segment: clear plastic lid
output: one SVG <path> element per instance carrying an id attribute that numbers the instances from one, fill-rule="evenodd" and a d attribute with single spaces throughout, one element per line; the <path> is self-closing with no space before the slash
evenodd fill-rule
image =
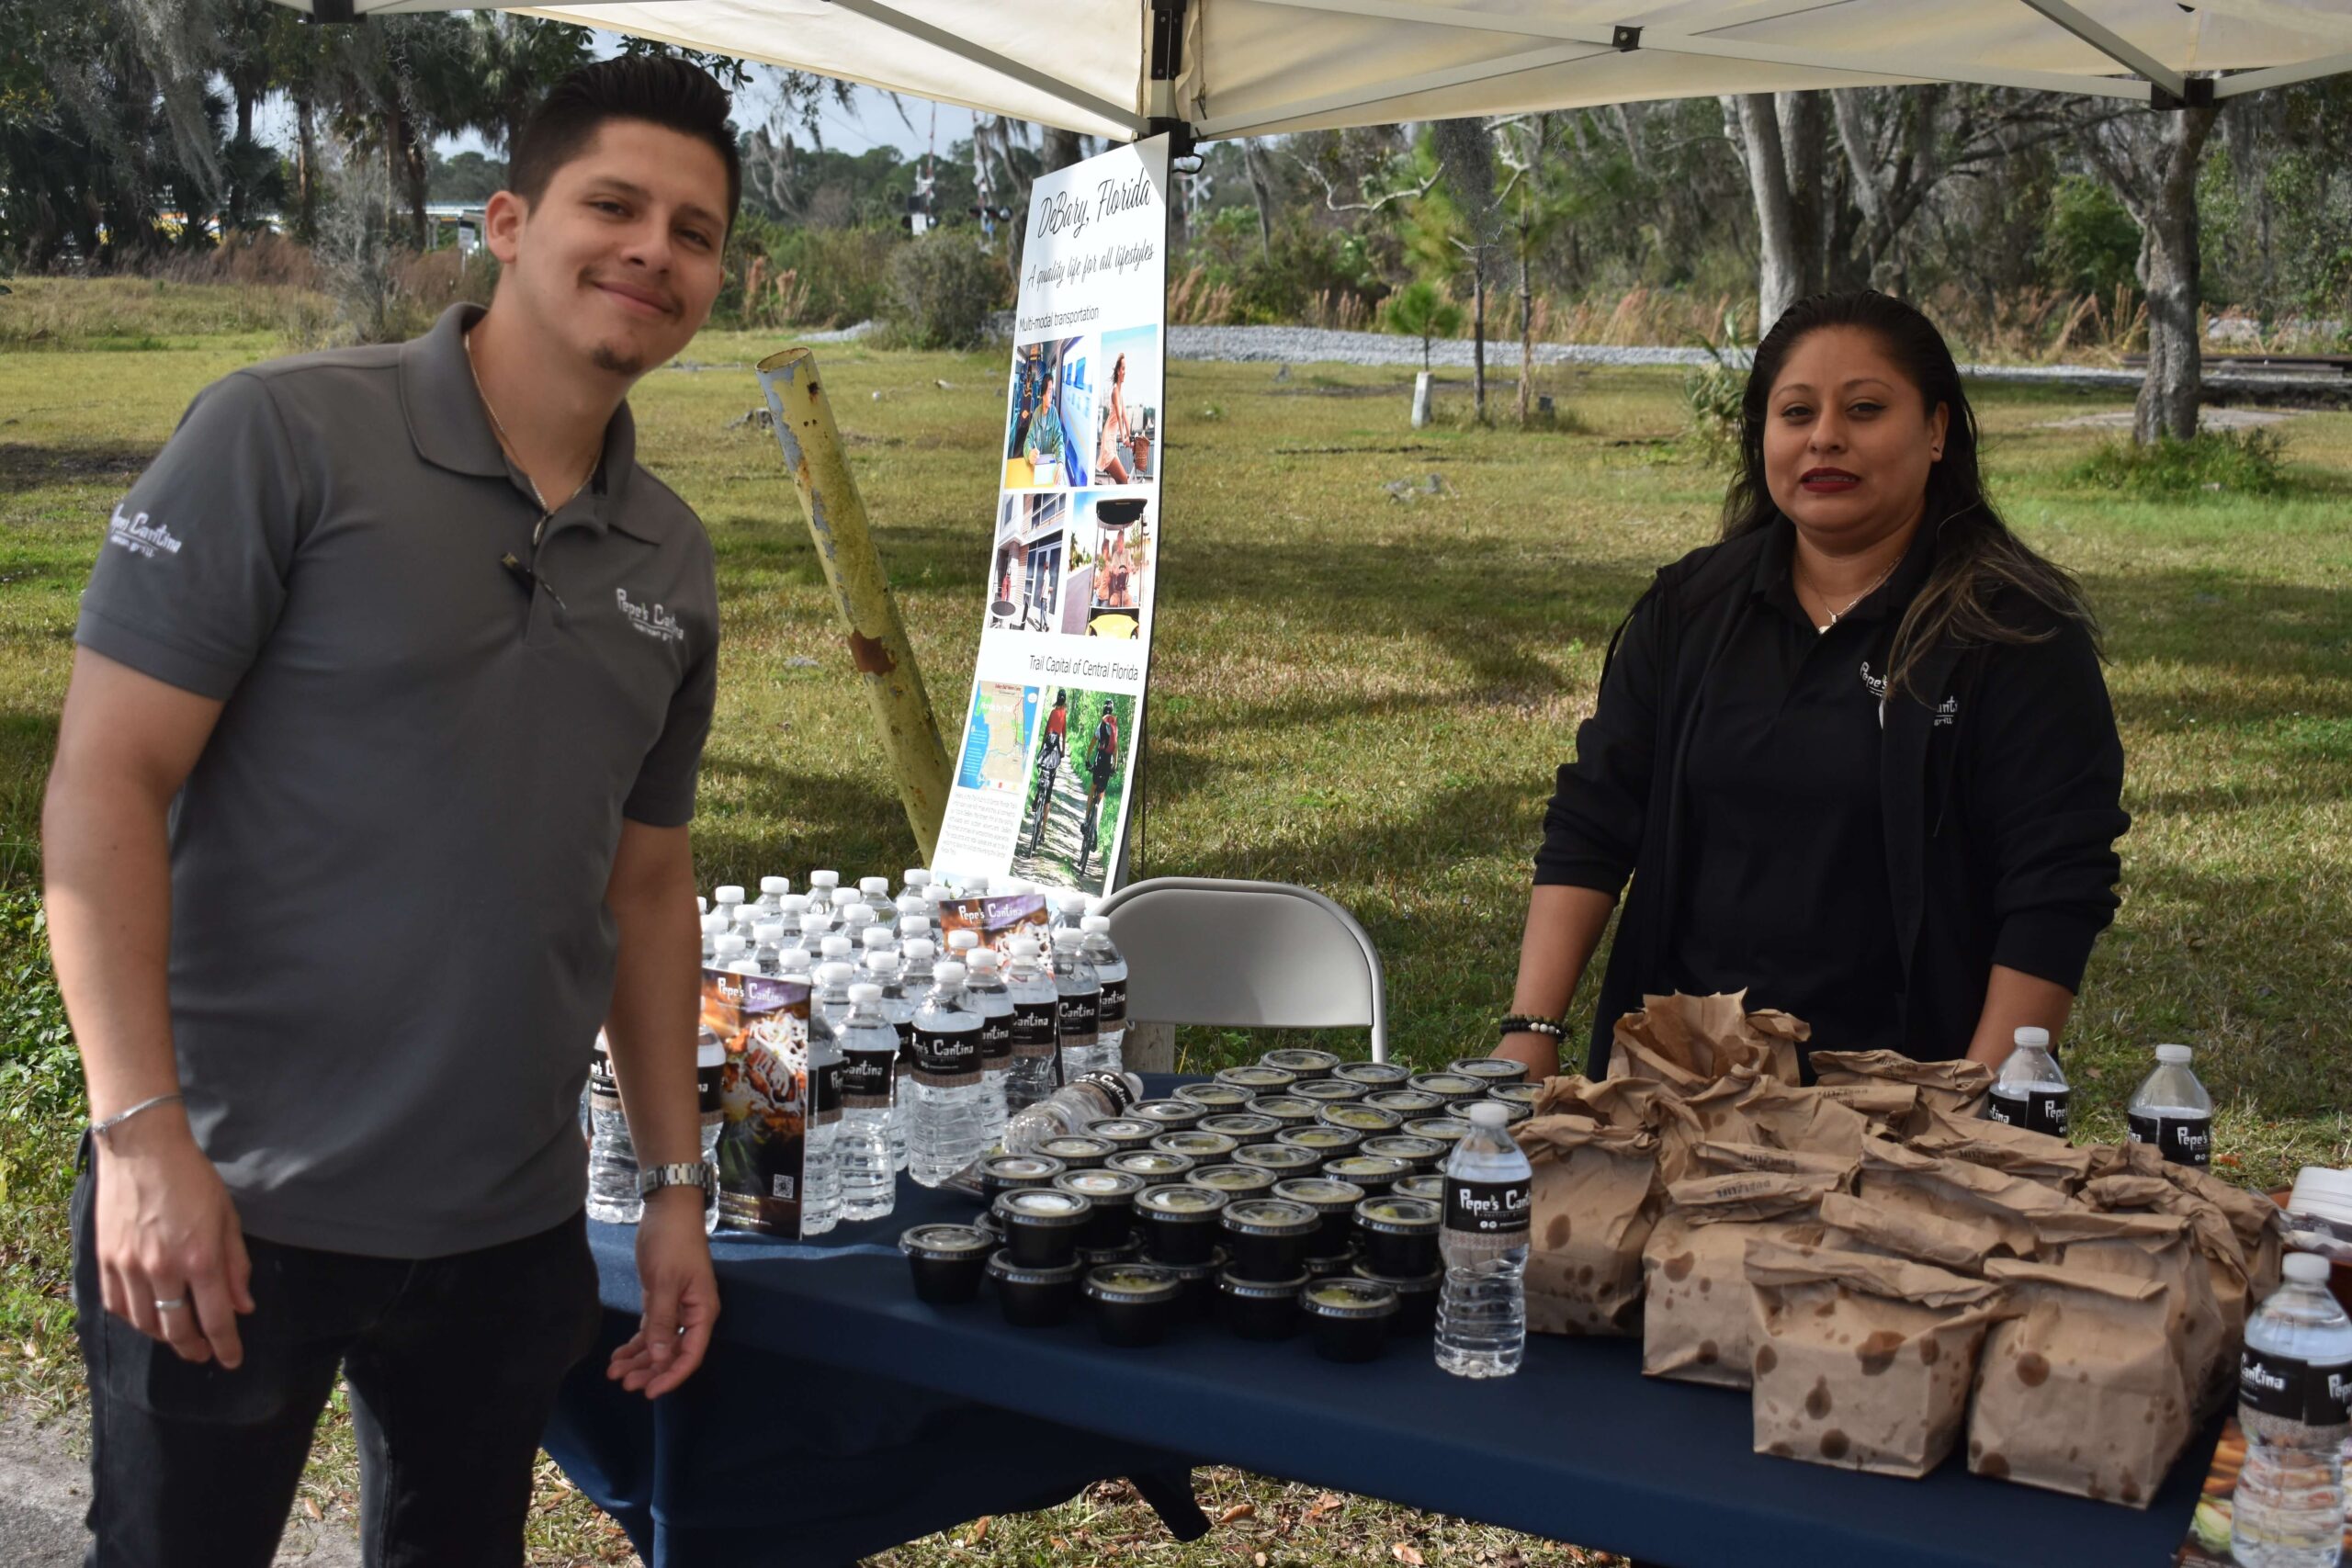
<path id="1" fill-rule="evenodd" d="M 2161 1064 L 2186 1066 L 2191 1062 L 2193 1055 L 2192 1048 L 2185 1044 L 2172 1043 L 2160 1043 L 2154 1049 L 2155 1059 Z"/>
<path id="2" fill-rule="evenodd" d="M 851 985 L 848 988 L 848 996 L 853 1006 L 862 1008 L 873 1006 L 880 1000 L 883 987 L 870 981 Z"/>
<path id="3" fill-rule="evenodd" d="M 760 878 L 759 885 L 763 896 L 773 896 L 780 898 L 790 891 L 789 878 L 780 875 L 764 875 Z"/>

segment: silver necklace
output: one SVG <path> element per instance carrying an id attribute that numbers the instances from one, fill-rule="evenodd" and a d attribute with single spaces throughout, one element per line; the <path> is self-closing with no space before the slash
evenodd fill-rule
<path id="1" fill-rule="evenodd" d="M 1878 577 L 1840 608 L 1831 611 L 1828 622 L 1816 627 L 1817 635 L 1825 635 L 1860 602 L 1871 593 L 1888 579 L 1900 558 L 1896 560 L 1891 560 Z"/>
<path id="2" fill-rule="evenodd" d="M 519 457 L 480 379 L 472 351 L 469 328 L 461 337 L 471 378 L 503 450 L 522 468 Z M 533 545 L 537 546 L 547 522 L 560 507 L 548 505 L 535 479 L 525 469 L 524 476 L 542 513 L 533 529 Z M 588 482 L 595 471 L 596 460 L 592 460 L 587 469 L 560 504 L 568 504 Z"/>

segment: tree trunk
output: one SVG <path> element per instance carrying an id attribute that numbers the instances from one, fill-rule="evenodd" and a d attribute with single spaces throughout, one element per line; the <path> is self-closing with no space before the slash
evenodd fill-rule
<path id="1" fill-rule="evenodd" d="M 315 107 L 309 94 L 298 94 L 294 98 L 297 126 L 296 165 L 295 173 L 297 188 L 296 239 L 307 245 L 315 242 L 317 230 L 317 198 L 318 193 Z"/>
<path id="2" fill-rule="evenodd" d="M 1770 94 L 1741 95 L 1726 106 L 1743 150 L 1759 231 L 1759 340 L 1802 292 L 1803 267 L 1797 214 L 1790 188 L 1780 121 Z"/>
<path id="3" fill-rule="evenodd" d="M 1079 132 L 1048 126 L 1045 131 L 1041 155 L 1045 172 L 1051 173 L 1069 166 L 1082 160 L 1083 154 L 1082 138 Z"/>
<path id="4" fill-rule="evenodd" d="M 1250 184 L 1259 220 L 1262 259 L 1271 260 L 1271 233 L 1275 196 L 1261 141 L 1252 137 L 1242 141 L 1244 166 Z"/>
<path id="5" fill-rule="evenodd" d="M 1519 270 L 1519 290 L 1521 341 L 1521 365 L 1517 398 L 1517 419 L 1521 428 L 1527 427 L 1531 422 L 1532 409 L 1532 287 L 1526 244 L 1521 243 Z"/>
<path id="6" fill-rule="evenodd" d="M 1474 419 L 1483 425 L 1487 420 L 1487 396 L 1486 350 L 1487 305 L 1486 247 L 1481 244 L 1475 253 L 1473 273 L 1474 297 Z"/>
<path id="7" fill-rule="evenodd" d="M 2147 296 L 2149 339 L 2147 366 L 2135 403 L 2134 442 L 2145 446 L 2167 436 L 2184 441 L 2196 434 L 2201 388 L 2201 346 L 2199 327 L 2199 213 L 2196 187 L 2199 163 L 2219 110 L 2209 107 L 2172 111 L 2165 141 L 2163 171 L 2144 219 L 2141 281 Z"/>

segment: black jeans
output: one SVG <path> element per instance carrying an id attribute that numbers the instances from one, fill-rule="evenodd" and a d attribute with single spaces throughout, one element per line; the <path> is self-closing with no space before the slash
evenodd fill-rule
<path id="1" fill-rule="evenodd" d="M 86 1138 L 74 1203 L 74 1289 L 92 1401 L 93 1482 L 87 1568 L 265 1568 L 271 1562 L 339 1368 L 348 1382 L 361 1461 L 363 1556 L 369 1568 L 515 1568 L 520 1562 L 535 1460 L 562 1376 L 594 1343 L 602 1314 L 582 1214 L 540 1234 L 488 1249 L 414 1261 L 317 1251 L 247 1237 L 255 1312 L 238 1320 L 244 1361 L 235 1371 L 189 1361 L 104 1311 L 94 1251 L 96 1170 Z"/>

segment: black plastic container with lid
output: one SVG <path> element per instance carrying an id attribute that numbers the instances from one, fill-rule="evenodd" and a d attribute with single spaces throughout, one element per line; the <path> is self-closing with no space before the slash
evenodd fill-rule
<path id="1" fill-rule="evenodd" d="M 1107 1140 L 1082 1134 L 1068 1134 L 1046 1139 L 1039 1144 L 1035 1152 L 1060 1160 L 1069 1170 L 1100 1168 L 1112 1154 L 1118 1152 L 1117 1146 Z"/>
<path id="2" fill-rule="evenodd" d="M 1134 1212 L 1135 1224 L 1149 1256 L 1157 1261 L 1177 1265 L 1197 1265 L 1212 1259 L 1222 1238 L 1221 1213 L 1231 1200 L 1227 1193 L 1186 1184 L 1150 1188 L 1136 1197 Z"/>
<path id="3" fill-rule="evenodd" d="M 1253 1096 L 1253 1091 L 1228 1084 L 1208 1081 L 1182 1085 L 1175 1089 L 1173 1097 L 1191 1101 L 1209 1111 L 1243 1109 Z"/>
<path id="4" fill-rule="evenodd" d="M 1360 1100 L 1372 1090 L 1372 1087 L 1348 1078 L 1327 1077 L 1301 1081 L 1286 1091 L 1292 1095 L 1315 1100 L 1323 1104 Z"/>
<path id="5" fill-rule="evenodd" d="M 1150 1120 L 1130 1117 L 1100 1119 L 1088 1123 L 1084 1130 L 1084 1135 L 1103 1140 L 1114 1145 L 1114 1153 L 1147 1147 L 1152 1139 L 1167 1130 L 1162 1124 Z"/>
<path id="6" fill-rule="evenodd" d="M 1187 1179 L 1188 1183 L 1222 1192 L 1234 1201 L 1265 1195 L 1279 1178 L 1274 1173 L 1258 1168 L 1227 1163 L 1198 1167 Z"/>
<path id="7" fill-rule="evenodd" d="M 1206 1319 L 1213 1314 L 1216 1302 L 1217 1281 L 1227 1266 L 1227 1256 L 1223 1247 L 1213 1247 L 1210 1257 L 1201 1261 L 1178 1264 L 1154 1258 L 1177 1277 L 1181 1287 L 1176 1307 L 1179 1321 Z"/>
<path id="8" fill-rule="evenodd" d="M 1245 1090 L 1253 1095 L 1288 1092 L 1298 1081 L 1296 1076 L 1284 1070 L 1259 1064 L 1221 1068 L 1215 1075 L 1215 1081 Z"/>
<path id="9" fill-rule="evenodd" d="M 1321 1108 L 1319 1118 L 1326 1124 L 1347 1128 L 1370 1135 L 1395 1132 L 1400 1128 L 1405 1119 L 1400 1113 L 1359 1101 L 1328 1103 Z"/>
<path id="10" fill-rule="evenodd" d="M 1449 1103 L 1481 1100 L 1487 1098 L 1489 1085 L 1481 1079 L 1457 1073 L 1447 1072 L 1418 1075 L 1408 1080 L 1411 1087 L 1437 1096 Z"/>
<path id="11" fill-rule="evenodd" d="M 997 1252 L 987 1264 L 987 1273 L 995 1287 L 1006 1323 L 1022 1327 L 1053 1326 L 1068 1321 L 1078 1299 L 1081 1267 L 1075 1258 L 1057 1267 L 1031 1267 L 1016 1262 L 1008 1249 Z"/>
<path id="12" fill-rule="evenodd" d="M 1419 1278 L 1387 1278 L 1370 1271 L 1360 1259 L 1353 1271 L 1356 1277 L 1385 1285 L 1396 1292 L 1399 1307 L 1390 1322 L 1394 1334 L 1426 1334 L 1433 1329 L 1443 1277 L 1442 1268 Z"/>
<path id="13" fill-rule="evenodd" d="M 1504 1085 L 1525 1082 L 1530 1075 L 1525 1064 L 1509 1058 L 1487 1056 L 1459 1058 L 1451 1064 L 1448 1070 L 1452 1073 L 1479 1079 L 1489 1089 Z"/>
<path id="14" fill-rule="evenodd" d="M 1490 1089 L 1489 1098 L 1510 1103 L 1526 1105 L 1532 1110 L 1542 1089 L 1541 1084 L 1530 1082 L 1499 1084 Z"/>
<path id="15" fill-rule="evenodd" d="M 1533 1102 L 1491 1094 L 1476 1100 L 1450 1102 L 1444 1109 L 1443 1115 L 1457 1119 L 1466 1119 L 1471 1110 L 1479 1104 L 1494 1104 L 1501 1107 L 1505 1114 L 1505 1125 L 1510 1125 L 1531 1118 Z"/>
<path id="16" fill-rule="evenodd" d="M 1344 1275 L 1313 1280 L 1302 1293 L 1300 1305 L 1311 1326 L 1317 1349 L 1327 1359 L 1357 1363 L 1377 1358 L 1384 1350 L 1400 1305 L 1397 1292 L 1389 1285 L 1360 1277 Z"/>
<path id="17" fill-rule="evenodd" d="M 1151 1122 L 1160 1133 L 1188 1129 L 1195 1126 L 1211 1109 L 1189 1099 L 1171 1097 L 1141 1101 L 1131 1107 L 1126 1114 L 1129 1119 Z"/>
<path id="18" fill-rule="evenodd" d="M 1068 1171 L 1055 1179 L 1054 1190 L 1088 1198 L 1093 1208 L 1088 1222 L 1080 1230 L 1077 1243 L 1080 1250 L 1111 1248 L 1125 1246 L 1133 1237 L 1133 1203 L 1146 1184 L 1138 1175 L 1104 1168 Z"/>
<path id="19" fill-rule="evenodd" d="M 1218 1295 L 1221 1314 L 1227 1329 L 1239 1338 L 1268 1341 L 1286 1339 L 1295 1333 L 1298 1325 L 1300 1298 L 1309 1280 L 1303 1269 L 1290 1279 L 1268 1281 L 1243 1278 L 1229 1269 L 1218 1279 Z"/>
<path id="20" fill-rule="evenodd" d="M 1076 1260 L 1085 1269 L 1144 1260 L 1144 1249 L 1140 1238 L 1131 1236 L 1127 1241 L 1114 1246 L 1100 1247 L 1080 1247 L 1076 1252 Z"/>
<path id="21" fill-rule="evenodd" d="M 1335 1054 L 1313 1048 L 1283 1048 L 1266 1052 L 1261 1058 L 1261 1065 L 1290 1072 L 1301 1081 L 1329 1077 L 1343 1060 Z"/>
<path id="22" fill-rule="evenodd" d="M 1410 1077 L 1410 1069 L 1400 1063 L 1364 1061 L 1360 1062 L 1345 1062 L 1333 1069 L 1333 1076 L 1365 1085 L 1369 1089 L 1402 1088 Z"/>
<path id="23" fill-rule="evenodd" d="M 1278 1143 L 1257 1143 L 1238 1149 L 1231 1157 L 1231 1163 L 1271 1171 L 1279 1179 L 1308 1174 L 1320 1168 L 1323 1158 L 1312 1150 Z"/>
<path id="24" fill-rule="evenodd" d="M 974 1225 L 927 1224 L 909 1228 L 899 1238 L 900 1249 L 910 1260 L 914 1292 L 918 1299 L 931 1304 L 954 1304 L 976 1300 L 988 1258 L 997 1247 L 996 1239 Z"/>
<path id="25" fill-rule="evenodd" d="M 1393 1156 L 1356 1153 L 1327 1161 L 1323 1173 L 1333 1179 L 1351 1182 L 1363 1189 L 1368 1197 L 1386 1196 L 1398 1179 L 1413 1173 L 1405 1161 Z"/>
<path id="26" fill-rule="evenodd" d="M 1419 1175 L 1437 1172 L 1450 1147 L 1433 1139 L 1401 1133 L 1366 1138 L 1356 1152 L 1365 1155 L 1388 1156 L 1404 1160 L 1408 1168 L 1408 1174 Z"/>
<path id="27" fill-rule="evenodd" d="M 1443 1211 L 1440 1202 L 1393 1194 L 1367 1197 L 1354 1208 L 1353 1216 L 1362 1263 L 1375 1275 L 1387 1279 L 1420 1277 L 1440 1267 L 1440 1237 Z"/>
<path id="28" fill-rule="evenodd" d="M 1212 1133 L 1235 1138 L 1243 1145 L 1268 1140 L 1285 1124 L 1275 1117 L 1245 1111 L 1215 1112 L 1202 1118 L 1194 1130 Z"/>
<path id="29" fill-rule="evenodd" d="M 1238 1199 L 1227 1205 L 1221 1218 L 1229 1260 L 1228 1275 L 1245 1280 L 1267 1281 L 1288 1280 L 1302 1272 L 1306 1243 L 1322 1225 L 1319 1213 L 1305 1204 L 1267 1196 Z"/>
<path id="30" fill-rule="evenodd" d="M 1229 1135 L 1195 1129 L 1173 1130 L 1160 1134 L 1152 1140 L 1150 1147 L 1160 1152 L 1181 1155 L 1202 1164 L 1217 1163 L 1227 1159 L 1239 1145 L 1238 1141 Z"/>
<path id="31" fill-rule="evenodd" d="M 1405 1119 L 1442 1113 L 1446 1101 L 1437 1096 L 1408 1087 L 1373 1090 L 1361 1103 L 1380 1109 L 1394 1111 Z"/>
<path id="32" fill-rule="evenodd" d="M 1006 1190 L 1050 1186 L 1054 1179 L 1069 1168 L 1061 1160 L 1034 1154 L 1000 1154 L 988 1156 L 980 1162 L 979 1181 L 983 1202 L 991 1203 Z"/>
<path id="33" fill-rule="evenodd" d="M 1150 1263 L 1123 1262 L 1092 1268 L 1084 1276 L 1080 1292 L 1091 1304 L 1098 1332 L 1105 1344 L 1124 1348 L 1146 1347 L 1162 1340 L 1177 1316 L 1184 1287 L 1174 1270 Z"/>
<path id="34" fill-rule="evenodd" d="M 1469 1123 L 1462 1117 L 1445 1114 L 1408 1120 L 1400 1131 L 1407 1134 L 1429 1138 L 1443 1144 L 1450 1153 L 1453 1145 L 1469 1133 Z"/>
<path id="35" fill-rule="evenodd" d="M 1306 1253 L 1310 1259 L 1348 1258 L 1351 1249 L 1355 1209 L 1366 1198 L 1363 1189 L 1351 1182 L 1322 1177 L 1308 1177 L 1279 1181 L 1271 1191 L 1273 1197 L 1303 1204 L 1316 1211 L 1321 1224 L 1306 1245 Z"/>
<path id="36" fill-rule="evenodd" d="M 1249 1112 L 1272 1118 L 1281 1127 L 1311 1124 L 1319 1120 L 1321 1102 L 1285 1093 L 1254 1096 L 1248 1103 Z"/>
<path id="37" fill-rule="evenodd" d="M 1080 1234 L 1091 1222 L 1093 1205 L 1088 1198 L 1049 1188 L 1016 1190 L 1001 1194 L 990 1207 L 1005 1237 L 1004 1253 L 1023 1268 L 1054 1269 L 1073 1262 Z"/>
<path id="38" fill-rule="evenodd" d="M 1195 1168 L 1198 1162 L 1189 1156 L 1147 1148 L 1126 1151 L 1112 1156 L 1105 1163 L 1104 1168 L 1127 1172 L 1142 1179 L 1147 1188 L 1182 1182 Z"/>
<path id="39" fill-rule="evenodd" d="M 1407 1196 L 1436 1202 L 1442 1201 L 1444 1178 L 1442 1171 L 1430 1171 L 1399 1179 L 1391 1190 L 1394 1196 Z"/>
<path id="40" fill-rule="evenodd" d="M 1319 1122 L 1303 1126 L 1286 1128 L 1275 1135 L 1274 1143 L 1307 1149 L 1327 1162 L 1352 1152 L 1363 1140 L 1363 1134 L 1353 1130 Z"/>

